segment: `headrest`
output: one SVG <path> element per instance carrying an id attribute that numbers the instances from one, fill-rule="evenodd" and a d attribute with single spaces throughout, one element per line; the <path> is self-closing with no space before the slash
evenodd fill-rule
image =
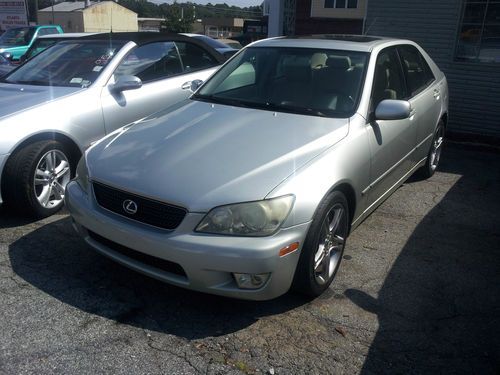
<path id="1" fill-rule="evenodd" d="M 327 59 L 326 64 L 327 66 L 332 68 L 348 70 L 351 66 L 351 61 L 349 57 L 347 56 L 331 56 Z"/>
<path id="2" fill-rule="evenodd" d="M 314 53 L 311 58 L 310 65 L 311 69 L 318 69 L 323 68 L 326 64 L 327 59 L 328 59 L 326 54 L 324 53 Z"/>

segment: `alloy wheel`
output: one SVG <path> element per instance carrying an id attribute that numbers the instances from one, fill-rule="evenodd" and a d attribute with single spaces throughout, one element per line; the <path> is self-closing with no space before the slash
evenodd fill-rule
<path id="1" fill-rule="evenodd" d="M 62 203 L 64 196 L 65 188 L 70 179 L 70 164 L 66 155 L 59 150 L 55 150 L 53 149 L 44 154 L 40 159 L 36 167 L 34 177 L 34 193 L 40 205 L 45 208 L 52 208 L 57 206 Z"/>
<path id="2" fill-rule="evenodd" d="M 320 285 L 326 284 L 333 276 L 340 262 L 342 255 L 347 233 L 346 216 L 344 206 L 338 203 L 333 206 L 325 217 L 323 221 L 317 250 L 314 257 L 314 275 L 316 282 Z"/>
<path id="3" fill-rule="evenodd" d="M 436 132 L 435 136 L 433 140 L 432 148 L 430 154 L 430 161 L 429 165 L 433 173 L 436 170 L 440 159 L 442 148 L 444 137 L 444 129 L 441 125 Z"/>

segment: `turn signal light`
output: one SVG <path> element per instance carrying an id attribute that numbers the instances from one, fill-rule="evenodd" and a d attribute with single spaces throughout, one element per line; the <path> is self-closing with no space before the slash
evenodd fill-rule
<path id="1" fill-rule="evenodd" d="M 299 242 L 295 242 L 283 248 L 279 251 L 279 256 L 281 257 L 293 252 L 299 248 Z"/>

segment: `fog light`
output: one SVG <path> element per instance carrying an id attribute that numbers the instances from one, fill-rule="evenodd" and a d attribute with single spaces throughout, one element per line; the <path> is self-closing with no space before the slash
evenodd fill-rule
<path id="1" fill-rule="evenodd" d="M 270 273 L 251 274 L 239 273 L 233 273 L 233 275 L 239 288 L 244 289 L 257 289 L 261 287 L 266 283 L 270 276 Z"/>

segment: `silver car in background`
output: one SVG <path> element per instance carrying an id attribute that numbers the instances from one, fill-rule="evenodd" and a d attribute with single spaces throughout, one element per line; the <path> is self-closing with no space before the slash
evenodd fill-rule
<path id="1" fill-rule="evenodd" d="M 0 81 L 0 165 L 1 187 L 0 202 L 39 217 L 48 216 L 62 207 L 65 186 L 73 175 L 78 161 L 83 151 L 92 143 L 125 124 L 130 123 L 188 98 L 191 93 L 192 85 L 208 78 L 225 58 L 218 52 L 198 41 L 183 36 L 154 33 L 113 33 L 91 35 L 68 41 L 60 42 L 32 58 Z"/>
<path id="2" fill-rule="evenodd" d="M 315 297 L 328 288 L 338 270 L 348 234 L 415 171 L 430 177 L 438 165 L 448 113 L 448 91 L 446 78 L 422 48 L 410 41 L 365 37 L 328 35 L 305 38 L 277 38 L 257 42 L 245 48 L 222 67 L 193 95 L 188 103 L 169 113 L 160 113 L 118 130 L 90 148 L 79 163 L 76 179 L 67 185 L 65 200 L 76 229 L 92 248 L 122 264 L 163 281 L 194 290 L 238 298 L 260 300 L 275 298 L 292 288 Z"/>

